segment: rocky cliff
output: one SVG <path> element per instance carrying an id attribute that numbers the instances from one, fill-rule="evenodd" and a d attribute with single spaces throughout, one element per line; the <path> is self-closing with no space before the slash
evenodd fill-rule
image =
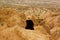
<path id="1" fill-rule="evenodd" d="M 15 6 L 17 7 L 0 7 L 0 40 L 60 40 L 60 24 L 59 26 L 60 22 L 59 19 L 60 21 L 60 12 L 59 11 L 60 9 L 56 8 L 46 8 L 42 7 L 28 6 L 17 6 L 19 7 Z M 26 20 L 29 18 L 33 21 L 34 25 L 34 30 L 25 29 L 26 25 Z"/>

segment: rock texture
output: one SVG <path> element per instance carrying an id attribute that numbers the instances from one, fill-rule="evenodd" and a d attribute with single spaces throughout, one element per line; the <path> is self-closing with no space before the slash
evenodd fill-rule
<path id="1" fill-rule="evenodd" d="M 60 22 L 60 14 L 59 9 L 53 8 L 45 8 L 41 7 L 27 6 L 20 6 L 18 7 L 0 7 L 0 40 L 60 40 L 60 24 L 59 26 Z M 26 19 L 27 21 L 29 17 L 34 23 L 34 30 L 25 29 L 26 23 Z M 54 10 L 55 10 L 55 11 L 54 12 Z"/>

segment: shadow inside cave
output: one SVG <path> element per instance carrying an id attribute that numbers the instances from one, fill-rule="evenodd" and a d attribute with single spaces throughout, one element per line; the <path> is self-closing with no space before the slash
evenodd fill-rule
<path id="1" fill-rule="evenodd" d="M 34 29 L 34 24 L 32 20 L 26 20 L 26 25 L 25 29 L 35 30 Z"/>

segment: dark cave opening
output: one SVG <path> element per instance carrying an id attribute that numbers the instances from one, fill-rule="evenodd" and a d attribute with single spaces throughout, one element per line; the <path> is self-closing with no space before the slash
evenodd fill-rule
<path id="1" fill-rule="evenodd" d="M 35 30 L 34 29 L 34 24 L 32 20 L 26 20 L 26 25 L 25 29 Z"/>

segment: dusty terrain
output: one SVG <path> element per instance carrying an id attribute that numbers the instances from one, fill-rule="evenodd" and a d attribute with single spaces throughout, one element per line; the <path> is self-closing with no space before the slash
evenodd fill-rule
<path id="1" fill-rule="evenodd" d="M 41 7 L 27 6 L 20 6 L 18 7 L 0 7 L 0 40 L 60 40 L 60 9 L 56 8 L 45 8 Z M 25 29 L 26 25 L 26 21 L 29 17 L 34 23 L 34 30 Z M 39 21 L 40 21 L 40 22 L 39 23 Z"/>

